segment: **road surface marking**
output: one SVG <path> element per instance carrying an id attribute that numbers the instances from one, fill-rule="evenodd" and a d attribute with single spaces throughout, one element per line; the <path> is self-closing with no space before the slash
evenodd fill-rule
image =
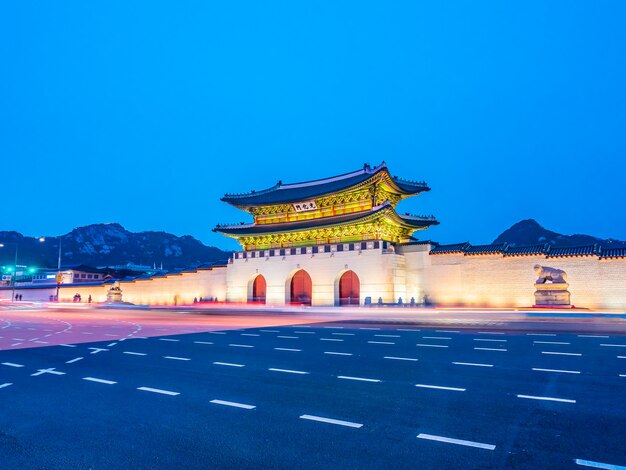
<path id="1" fill-rule="evenodd" d="M 180 341 L 179 339 L 163 338 L 159 338 L 159 340 L 163 341 L 176 342 Z"/>
<path id="2" fill-rule="evenodd" d="M 276 347 L 275 350 L 287 351 L 296 352 L 300 352 L 303 350 L 299 349 L 289 348 L 284 348 Z"/>
<path id="3" fill-rule="evenodd" d="M 518 394 L 517 396 L 518 398 L 535 399 L 533 400 L 551 401 L 569 403 L 576 403 L 576 400 L 559 398 L 549 397 L 536 396 L 524 395 Z"/>
<path id="4" fill-rule="evenodd" d="M 233 402 L 216 399 L 210 401 L 210 403 L 234 407 L 246 409 L 255 409 L 256 407 L 257 406 Z"/>
<path id="5" fill-rule="evenodd" d="M 19 368 L 20 367 L 24 367 L 24 365 L 8 362 L 3 362 L 2 365 Z"/>
<path id="6" fill-rule="evenodd" d="M 348 356 L 352 356 L 354 354 L 350 353 L 338 352 L 327 351 L 323 353 L 325 354 L 334 355 Z"/>
<path id="7" fill-rule="evenodd" d="M 215 344 L 213 342 L 199 341 L 194 341 L 194 343 L 199 344 L 206 344 L 211 345 Z"/>
<path id="8" fill-rule="evenodd" d="M 116 337 L 120 335 L 115 334 L 105 333 L 104 336 L 114 336 Z"/>
<path id="9" fill-rule="evenodd" d="M 402 329 L 398 328 L 397 331 L 403 331 L 414 332 L 418 332 L 422 330 L 418 329 Z"/>
<path id="10" fill-rule="evenodd" d="M 626 377 L 626 374 L 619 374 L 619 377 Z"/>
<path id="11" fill-rule="evenodd" d="M 330 334 L 334 335 L 351 336 L 356 335 L 353 333 L 343 333 L 335 332 Z"/>
<path id="12" fill-rule="evenodd" d="M 175 396 L 180 394 L 179 392 L 175 392 L 166 390 L 158 389 L 147 387 L 139 387 L 136 389 L 140 390 L 150 392 L 167 395 L 171 396 Z"/>
<path id="13" fill-rule="evenodd" d="M 277 338 L 288 339 L 299 339 L 299 337 L 293 336 L 278 335 Z"/>
<path id="14" fill-rule="evenodd" d="M 385 356 L 384 359 L 400 360 L 407 361 L 418 361 L 418 359 L 414 358 L 399 357 L 389 356 Z"/>
<path id="15" fill-rule="evenodd" d="M 580 337 L 595 338 L 609 338 L 609 336 L 607 335 L 587 335 L 581 334 L 576 336 Z"/>
<path id="16" fill-rule="evenodd" d="M 310 373 L 308 372 L 301 371 L 289 370 L 274 368 L 270 368 L 267 370 L 271 371 L 287 373 L 298 374 L 305 375 Z"/>
<path id="17" fill-rule="evenodd" d="M 116 342 L 111 343 L 107 344 L 107 347 L 111 347 L 117 345 L 115 344 L 119 344 Z M 124 341 L 122 340 L 126 338 L 122 338 L 121 340 L 120 338 L 120 341 Z"/>
<path id="18" fill-rule="evenodd" d="M 3 383 L 5 384 L 0 384 L 0 389 L 3 388 L 5 388 L 12 385 L 12 383 Z"/>
<path id="19" fill-rule="evenodd" d="M 493 367 L 493 365 L 491 364 L 474 363 L 456 362 L 452 362 L 453 364 L 460 365 L 470 366 L 485 367 Z"/>
<path id="20" fill-rule="evenodd" d="M 188 361 L 192 360 L 189 358 L 180 357 L 168 356 L 163 356 L 163 358 L 173 360 Z"/>
<path id="21" fill-rule="evenodd" d="M 432 339 L 449 340 L 452 338 L 448 337 L 440 337 L 426 336 L 421 337 L 424 339 Z"/>
<path id="22" fill-rule="evenodd" d="M 557 355 L 577 356 L 582 356 L 582 354 L 580 353 L 576 353 L 560 352 L 546 351 L 542 351 L 542 354 Z"/>
<path id="23" fill-rule="evenodd" d="M 321 422 L 338 425 L 355 428 L 362 428 L 363 424 L 334 419 L 310 415 L 301 415 L 300 418 L 302 419 Z"/>
<path id="24" fill-rule="evenodd" d="M 380 330 L 380 328 L 372 327 L 361 327 L 358 329 L 365 330 Z"/>
<path id="25" fill-rule="evenodd" d="M 549 336 L 553 337 L 557 335 L 555 334 L 541 333 L 537 333 L 531 334 L 533 333 L 528 333 L 525 335 L 530 336 Z"/>
<path id="26" fill-rule="evenodd" d="M 611 347 L 626 347 L 626 344 L 600 344 L 600 346 Z"/>
<path id="27" fill-rule="evenodd" d="M 553 372 L 560 373 L 579 374 L 581 373 L 580 371 L 560 370 L 551 369 L 537 368 L 532 368 L 533 371 Z"/>
<path id="28" fill-rule="evenodd" d="M 294 331 L 294 333 L 299 334 L 316 334 L 316 332 L 310 331 Z M 339 334 L 337 333 L 332 333 L 335 334 Z"/>
<path id="29" fill-rule="evenodd" d="M 420 433 L 416 438 L 423 439 L 454 444 L 471 447 L 479 448 L 489 450 L 494 450 L 496 446 L 494 445 L 464 440 L 455 439 L 446 437 Z"/>
<path id="30" fill-rule="evenodd" d="M 259 334 L 245 333 L 241 333 L 242 336 L 248 336 L 257 337 L 261 336 Z"/>
<path id="31" fill-rule="evenodd" d="M 608 470 L 626 470 L 626 466 L 624 466 L 602 463 L 598 462 L 579 459 L 575 459 L 575 463 L 578 465 L 583 466 Z"/>
<path id="32" fill-rule="evenodd" d="M 227 334 L 226 332 L 216 331 L 210 331 L 205 333 L 212 334 L 218 334 L 222 335 Z"/>
<path id="33" fill-rule="evenodd" d="M 347 376 L 339 376 L 336 378 L 341 379 L 351 380 L 358 381 L 370 382 L 374 382 L 377 383 L 382 381 L 378 379 L 365 378 L 348 376 Z"/>
<path id="34" fill-rule="evenodd" d="M 626 359 L 626 356 L 617 356 L 618 359 Z"/>
<path id="35" fill-rule="evenodd" d="M 433 347 L 444 348 L 448 348 L 448 345 L 444 345 L 426 344 L 421 344 L 419 343 L 415 345 L 417 346 L 424 347 Z"/>
<path id="36" fill-rule="evenodd" d="M 474 347 L 475 350 L 479 350 L 494 351 L 498 351 L 505 352 L 509 350 L 507 349 L 494 348 L 478 347 Z"/>
<path id="37" fill-rule="evenodd" d="M 124 351 L 123 354 L 134 355 L 140 356 L 144 356 L 148 355 L 146 353 L 132 352 L 128 351 Z"/>
<path id="38" fill-rule="evenodd" d="M 569 345 L 572 343 L 566 342 L 561 342 L 543 341 L 533 341 L 533 343 L 538 344 L 552 344 L 565 345 Z"/>
<path id="39" fill-rule="evenodd" d="M 107 349 L 101 348 L 89 347 L 88 349 L 92 350 L 93 351 L 89 354 L 94 354 L 105 351 L 110 351 Z"/>
<path id="40" fill-rule="evenodd" d="M 103 379 L 92 377 L 83 377 L 83 380 L 89 381 L 106 384 L 110 385 L 115 384 L 118 382 Z"/>
<path id="41" fill-rule="evenodd" d="M 482 334 L 489 335 L 493 334 L 498 335 L 503 335 L 506 333 L 502 332 L 476 332 L 476 334 Z"/>
<path id="42" fill-rule="evenodd" d="M 493 339 L 479 338 L 475 338 L 474 341 L 491 342 L 506 342 L 509 340 L 497 339 Z"/>
<path id="43" fill-rule="evenodd" d="M 368 343 L 373 344 L 383 344 L 392 345 L 397 344 L 393 342 L 379 341 L 368 341 Z"/>
<path id="44" fill-rule="evenodd" d="M 237 344 L 229 344 L 229 346 L 234 347 L 249 348 L 253 348 L 255 347 L 251 345 Z"/>
<path id="45" fill-rule="evenodd" d="M 59 344 L 59 346 L 68 347 L 76 347 L 76 345 L 66 344 Z"/>
<path id="46" fill-rule="evenodd" d="M 240 364 L 231 363 L 217 362 L 213 362 L 214 365 L 218 365 L 236 367 L 244 367 L 244 365 Z"/>
<path id="47" fill-rule="evenodd" d="M 394 338 L 398 338 L 402 337 L 400 335 L 382 334 L 374 334 L 375 337 L 387 337 Z"/>
<path id="48" fill-rule="evenodd" d="M 263 329 L 258 331 L 262 332 L 277 333 L 281 332 L 278 330 L 267 330 Z"/>
<path id="49" fill-rule="evenodd" d="M 66 361 L 67 364 L 71 364 L 72 363 L 77 362 L 83 359 L 83 357 L 79 357 L 75 358 L 71 360 Z"/>
<path id="50" fill-rule="evenodd" d="M 321 341 L 330 341 L 341 342 L 345 341 L 343 339 L 329 338 L 320 338 Z"/>
<path id="51" fill-rule="evenodd" d="M 82 332 L 82 334 L 91 335 L 94 333 L 92 332 Z M 47 336 L 51 336 L 49 335 L 44 335 Z"/>
<path id="52" fill-rule="evenodd" d="M 43 374 L 48 373 L 55 375 L 65 375 L 65 373 L 64 372 L 56 371 L 55 368 L 50 368 L 46 369 L 38 369 L 38 372 L 31 374 L 31 376 L 39 376 Z"/>
<path id="53" fill-rule="evenodd" d="M 17 343 L 11 344 L 11 347 L 16 346 L 18 346 L 24 343 L 19 342 Z"/>
<path id="54" fill-rule="evenodd" d="M 463 392 L 467 390 L 465 388 L 461 388 L 442 386 L 433 385 L 421 384 L 417 384 L 414 386 L 422 388 L 436 389 L 452 391 L 456 391 Z"/>
<path id="55" fill-rule="evenodd" d="M 322 328 L 331 329 L 344 329 L 344 327 L 342 326 L 325 326 Z"/>
<path id="56" fill-rule="evenodd" d="M 34 343 L 43 344 L 49 344 L 49 342 L 43 341 L 33 341 Z"/>

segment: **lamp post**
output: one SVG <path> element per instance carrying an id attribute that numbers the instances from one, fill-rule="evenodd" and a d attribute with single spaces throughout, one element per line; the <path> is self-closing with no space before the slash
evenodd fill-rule
<path id="1" fill-rule="evenodd" d="M 57 284 L 56 291 L 56 300 L 58 303 L 59 299 L 60 286 L 62 277 L 61 272 L 61 265 L 62 243 L 62 236 L 59 236 L 58 259 L 57 265 L 56 284 Z M 40 237 L 39 240 L 41 242 L 45 242 L 45 237 Z"/>
<path id="2" fill-rule="evenodd" d="M 14 302 L 15 300 L 15 286 L 17 275 L 17 271 L 18 249 L 18 243 L 14 242 L 7 242 L 3 243 L 0 243 L 0 248 L 4 247 L 8 244 L 16 245 L 15 246 L 15 250 L 14 269 L 12 277 L 12 294 L 11 301 Z"/>

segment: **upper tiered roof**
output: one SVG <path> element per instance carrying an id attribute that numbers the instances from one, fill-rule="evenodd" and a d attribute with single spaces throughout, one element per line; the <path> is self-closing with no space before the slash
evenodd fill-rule
<path id="1" fill-rule="evenodd" d="M 390 175 L 389 170 L 384 162 L 373 168 L 366 164 L 362 169 L 341 175 L 307 182 L 284 184 L 280 181 L 273 187 L 263 190 L 240 194 L 227 194 L 220 199 L 237 207 L 248 206 L 259 206 L 297 202 L 347 190 L 354 187 L 367 185 L 369 181 L 377 177 L 382 178 L 391 191 L 403 196 L 408 196 L 431 190 L 424 182 L 417 182 L 405 180 Z"/>

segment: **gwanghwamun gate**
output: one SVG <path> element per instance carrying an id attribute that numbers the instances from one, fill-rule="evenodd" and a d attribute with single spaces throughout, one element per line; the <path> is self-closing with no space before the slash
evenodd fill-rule
<path id="1" fill-rule="evenodd" d="M 555 248 L 548 245 L 523 246 L 454 244 L 442 245 L 415 236 L 438 222 L 435 218 L 398 213 L 397 206 L 403 199 L 430 191 L 426 183 L 404 180 L 391 175 L 385 163 L 375 167 L 367 165 L 356 171 L 319 180 L 290 184 L 279 183 L 268 189 L 242 194 L 227 194 L 221 200 L 251 215 L 254 222 L 234 225 L 218 225 L 214 230 L 238 241 L 243 250 L 233 253 L 227 264 L 119 282 L 124 301 L 139 304 L 159 305 L 190 304 L 197 299 L 216 299 L 220 301 L 274 305 L 297 304 L 320 306 L 393 304 L 468 307 L 491 307 L 572 306 L 595 309 L 626 309 L 626 248 L 605 248 L 594 245 L 569 248 Z M 59 299 L 69 301 L 78 293 L 85 300 L 91 295 L 94 302 L 105 302 L 112 285 L 103 283 L 61 285 Z M 47 300 L 55 289 L 24 290 L 24 300 Z"/>

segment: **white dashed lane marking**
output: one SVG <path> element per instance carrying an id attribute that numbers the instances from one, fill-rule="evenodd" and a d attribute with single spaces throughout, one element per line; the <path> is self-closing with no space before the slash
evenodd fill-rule
<path id="1" fill-rule="evenodd" d="M 215 334 L 224 335 L 228 333 L 225 332 L 214 331 L 212 332 L 207 332 L 205 333 L 211 334 Z"/>
<path id="2" fill-rule="evenodd" d="M 503 335 L 506 333 L 502 332 L 477 332 L 476 334 L 493 335 Z"/>
<path id="3" fill-rule="evenodd" d="M 24 367 L 24 365 L 8 362 L 3 362 L 2 365 L 12 367 L 19 368 Z"/>
<path id="4" fill-rule="evenodd" d="M 600 344 L 600 346 L 609 347 L 626 347 L 626 344 Z"/>
<path id="5" fill-rule="evenodd" d="M 211 345 L 215 344 L 213 342 L 199 341 L 194 341 L 194 343 L 199 344 Z"/>
<path id="6" fill-rule="evenodd" d="M 69 364 L 77 362 L 83 359 L 83 357 L 79 357 L 66 361 L 66 364 Z"/>
<path id="7" fill-rule="evenodd" d="M 12 383 L 2 383 L 4 384 L 0 384 L 0 389 L 8 387 L 12 385 Z"/>
<path id="8" fill-rule="evenodd" d="M 499 339 L 495 339 L 479 338 L 475 338 L 474 341 L 489 342 L 506 342 L 509 340 Z"/>
<path id="9" fill-rule="evenodd" d="M 241 337 L 242 336 L 259 337 L 260 335 L 259 334 L 245 333 L 241 333 Z"/>
<path id="10" fill-rule="evenodd" d="M 123 354 L 132 355 L 142 356 L 146 356 L 147 355 L 146 353 L 134 352 L 128 351 L 124 351 Z"/>
<path id="11" fill-rule="evenodd" d="M 609 336 L 607 335 L 589 335 L 579 334 L 578 337 L 595 338 L 609 338 Z"/>
<path id="12" fill-rule="evenodd" d="M 185 361 L 189 361 L 192 359 L 188 358 L 181 357 L 167 356 L 162 356 L 166 359 L 174 360 Z"/>
<path id="13" fill-rule="evenodd" d="M 299 337 L 293 336 L 283 336 L 279 335 L 278 337 L 277 335 L 277 338 L 288 339 L 299 339 Z"/>
<path id="14" fill-rule="evenodd" d="M 533 343 L 538 344 L 548 344 L 565 345 L 569 345 L 572 343 L 566 342 L 562 342 L 544 341 L 533 341 Z"/>
<path id="15" fill-rule="evenodd" d="M 66 344 L 59 344 L 59 346 L 68 347 L 76 347 L 76 345 Z"/>
<path id="16" fill-rule="evenodd" d="M 578 374 L 582 373 L 580 371 L 560 370 L 552 369 L 536 368 L 532 368 L 533 371 L 551 372 L 558 373 Z"/>
<path id="17" fill-rule="evenodd" d="M 300 352 L 303 350 L 299 349 L 289 348 L 284 348 L 276 347 L 275 350 L 284 351 L 296 352 Z"/>
<path id="18" fill-rule="evenodd" d="M 416 438 L 435 441 L 453 444 L 490 450 L 494 450 L 496 446 L 494 445 L 476 442 L 445 437 L 421 433 Z"/>
<path id="19" fill-rule="evenodd" d="M 277 330 L 269 330 L 263 329 L 258 331 L 263 332 L 274 333 L 278 333 L 281 331 Z"/>
<path id="20" fill-rule="evenodd" d="M 493 367 L 493 365 L 491 364 L 474 363 L 456 362 L 452 362 L 452 364 L 459 365 L 469 366 L 484 367 Z"/>
<path id="21" fill-rule="evenodd" d="M 525 335 L 530 336 L 548 336 L 552 337 L 556 336 L 556 334 L 546 333 L 528 333 Z"/>
<path id="22" fill-rule="evenodd" d="M 176 396 L 180 394 L 179 392 L 175 392 L 166 390 L 159 389 L 148 387 L 138 387 L 137 390 L 145 391 L 155 393 L 172 396 Z"/>
<path id="23" fill-rule="evenodd" d="M 407 361 L 412 361 L 414 362 L 419 360 L 415 358 L 399 357 L 389 356 L 385 356 L 384 359 L 396 360 Z"/>
<path id="24" fill-rule="evenodd" d="M 361 327 L 358 329 L 365 330 L 380 330 L 380 328 L 370 327 Z"/>
<path id="25" fill-rule="evenodd" d="M 436 332 L 445 333 L 460 333 L 460 331 L 456 330 L 435 330 Z"/>
<path id="26" fill-rule="evenodd" d="M 369 344 L 381 344 L 392 345 L 397 344 L 393 342 L 379 341 L 368 341 Z"/>
<path id="27" fill-rule="evenodd" d="M 394 338 L 398 338 L 402 337 L 400 335 L 382 334 L 374 334 L 375 337 L 385 337 Z"/>
<path id="28" fill-rule="evenodd" d="M 467 390 L 465 388 L 461 388 L 444 386 L 433 385 L 421 384 L 417 384 L 414 386 L 421 388 L 435 389 L 451 391 L 456 391 L 463 392 Z"/>
<path id="29" fill-rule="evenodd" d="M 163 338 L 159 338 L 159 340 L 164 341 L 172 342 L 176 342 L 180 341 L 179 339 Z"/>
<path id="30" fill-rule="evenodd" d="M 575 356 L 582 356 L 582 354 L 580 353 L 559 352 L 548 351 L 543 351 L 540 353 L 550 355 L 556 355 Z"/>
<path id="31" fill-rule="evenodd" d="M 118 383 L 117 382 L 109 380 L 102 379 L 93 377 L 83 377 L 83 380 L 99 383 L 111 385 L 114 384 Z"/>
<path id="32" fill-rule="evenodd" d="M 401 331 L 414 332 L 419 332 L 422 330 L 418 329 L 402 329 L 398 328 L 397 331 Z"/>
<path id="33" fill-rule="evenodd" d="M 583 466 L 607 470 L 626 470 L 626 466 L 615 465 L 592 461 L 580 459 L 575 459 L 575 463 L 578 465 Z"/>
<path id="34" fill-rule="evenodd" d="M 244 367 L 244 365 L 240 364 L 231 363 L 219 362 L 213 362 L 214 365 L 228 366 L 233 367 Z"/>
<path id="35" fill-rule="evenodd" d="M 448 348 L 448 345 L 429 344 L 423 344 L 419 343 L 415 345 L 421 347 L 427 347 L 444 348 Z"/>
<path id="36" fill-rule="evenodd" d="M 300 418 L 302 419 L 320 422 L 331 424 L 355 428 L 362 428 L 363 424 L 340 420 L 329 418 L 322 417 L 311 415 L 301 415 Z"/>
<path id="37" fill-rule="evenodd" d="M 323 353 L 325 354 L 332 355 L 348 356 L 352 356 L 354 354 L 350 353 L 338 352 L 327 351 Z"/>
<path id="38" fill-rule="evenodd" d="M 253 348 L 255 347 L 251 345 L 237 344 L 230 344 L 228 345 L 232 347 L 249 348 Z"/>
<path id="39" fill-rule="evenodd" d="M 268 370 L 270 371 L 286 373 L 297 374 L 303 375 L 307 375 L 310 373 L 308 372 L 293 370 L 289 370 L 274 368 L 269 368 Z"/>
<path id="40" fill-rule="evenodd" d="M 428 339 L 445 340 L 449 340 L 452 338 L 448 337 L 440 337 L 426 336 L 421 337 L 424 339 Z"/>
<path id="41" fill-rule="evenodd" d="M 544 401 L 550 401 L 568 403 L 576 403 L 576 400 L 570 399 L 557 398 L 553 397 L 534 396 L 518 394 L 517 397 L 520 398 L 530 399 Z"/>
<path id="42" fill-rule="evenodd" d="M 372 382 L 377 383 L 382 381 L 378 379 L 365 378 L 348 376 L 339 376 L 336 378 L 340 379 L 351 380 L 355 381 Z"/>
<path id="43" fill-rule="evenodd" d="M 508 351 L 508 349 L 492 348 L 474 347 L 475 350 L 495 351 L 506 352 Z"/>
<path id="44" fill-rule="evenodd" d="M 341 342 L 345 341 L 343 339 L 329 338 L 320 338 L 320 341 L 330 341 Z"/>
<path id="45" fill-rule="evenodd" d="M 210 403 L 239 408 L 251 410 L 256 408 L 256 406 L 252 405 L 245 404 L 228 401 L 227 401 L 216 399 L 210 401 Z"/>
<path id="46" fill-rule="evenodd" d="M 299 334 L 316 334 L 316 332 L 310 331 L 294 331 L 294 333 Z M 336 334 L 338 333 L 334 333 L 332 334 Z"/>
<path id="47" fill-rule="evenodd" d="M 356 334 L 352 333 L 345 333 L 335 332 L 330 334 L 334 335 L 349 336 L 353 336 Z"/>

